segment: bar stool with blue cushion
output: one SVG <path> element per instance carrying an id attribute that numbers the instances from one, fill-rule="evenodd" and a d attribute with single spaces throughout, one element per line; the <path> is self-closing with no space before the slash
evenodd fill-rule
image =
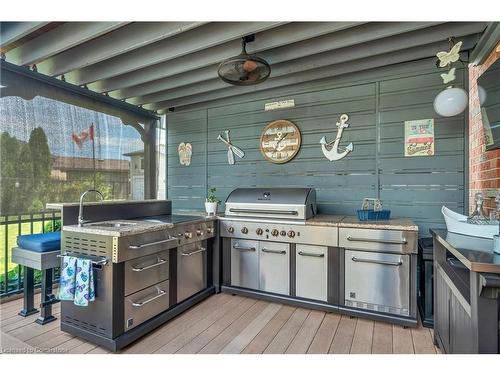
<path id="1" fill-rule="evenodd" d="M 52 314 L 52 304 L 60 301 L 52 294 L 53 268 L 58 267 L 60 262 L 57 256 L 60 252 L 60 246 L 61 232 L 51 232 L 42 234 L 22 235 L 17 237 L 17 247 L 12 248 L 12 261 L 24 267 L 24 303 L 19 315 L 24 316 L 29 316 L 39 311 L 34 308 L 34 269 L 42 270 L 42 286 L 41 291 L 42 295 L 40 307 L 41 308 L 40 317 L 35 321 L 42 325 L 56 319 Z"/>

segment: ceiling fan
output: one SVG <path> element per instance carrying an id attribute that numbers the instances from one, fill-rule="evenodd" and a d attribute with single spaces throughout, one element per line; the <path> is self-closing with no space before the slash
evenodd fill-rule
<path id="1" fill-rule="evenodd" d="M 242 52 L 237 56 L 225 60 L 218 66 L 218 75 L 223 81 L 233 85 L 244 86 L 259 84 L 265 81 L 269 76 L 271 72 L 271 68 L 267 61 L 257 56 L 246 52 L 246 44 L 255 41 L 255 35 L 242 37 Z"/>

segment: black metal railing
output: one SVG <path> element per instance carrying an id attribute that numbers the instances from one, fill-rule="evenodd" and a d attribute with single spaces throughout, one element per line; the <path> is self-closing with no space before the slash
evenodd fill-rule
<path id="1" fill-rule="evenodd" d="M 43 211 L 43 212 L 15 215 L 0 215 L 0 298 L 14 294 L 19 293 L 23 291 L 23 271 L 22 267 L 11 262 L 11 249 L 17 245 L 17 236 L 26 234 L 30 234 L 50 232 L 56 230 L 60 221 L 60 213 L 53 211 Z M 38 284 L 41 278 L 41 271 L 35 271 L 35 283 Z M 55 274 L 58 279 L 58 269 Z"/>

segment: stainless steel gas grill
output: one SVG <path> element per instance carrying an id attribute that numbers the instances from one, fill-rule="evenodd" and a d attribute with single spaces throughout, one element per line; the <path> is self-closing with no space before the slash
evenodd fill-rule
<path id="1" fill-rule="evenodd" d="M 335 259 L 334 249 L 338 242 L 337 228 L 306 225 L 307 220 L 316 215 L 316 191 L 311 188 L 240 188 L 233 191 L 226 199 L 225 216 L 220 218 L 220 233 L 223 245 L 223 289 L 233 287 L 250 289 L 254 291 L 285 297 L 305 298 L 324 302 L 335 302 L 338 296 L 335 275 L 329 280 L 328 271 L 328 262 Z"/>
<path id="2" fill-rule="evenodd" d="M 325 221 L 316 216 L 316 191 L 311 188 L 240 188 L 233 191 L 226 200 L 224 217 L 220 218 L 220 233 L 222 248 L 222 291 L 306 307 L 339 312 L 393 322 L 409 326 L 416 326 L 416 231 L 389 229 L 367 229 L 361 224 L 345 217 L 327 217 Z"/>

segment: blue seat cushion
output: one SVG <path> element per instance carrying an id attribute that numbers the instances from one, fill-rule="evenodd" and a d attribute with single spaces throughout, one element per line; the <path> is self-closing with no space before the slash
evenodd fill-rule
<path id="1" fill-rule="evenodd" d="M 58 232 L 53 232 L 38 234 L 26 235 L 22 235 L 17 237 L 17 243 L 20 248 L 37 252 L 47 252 L 51 251 L 60 250 L 61 232 L 57 231 Z"/>

